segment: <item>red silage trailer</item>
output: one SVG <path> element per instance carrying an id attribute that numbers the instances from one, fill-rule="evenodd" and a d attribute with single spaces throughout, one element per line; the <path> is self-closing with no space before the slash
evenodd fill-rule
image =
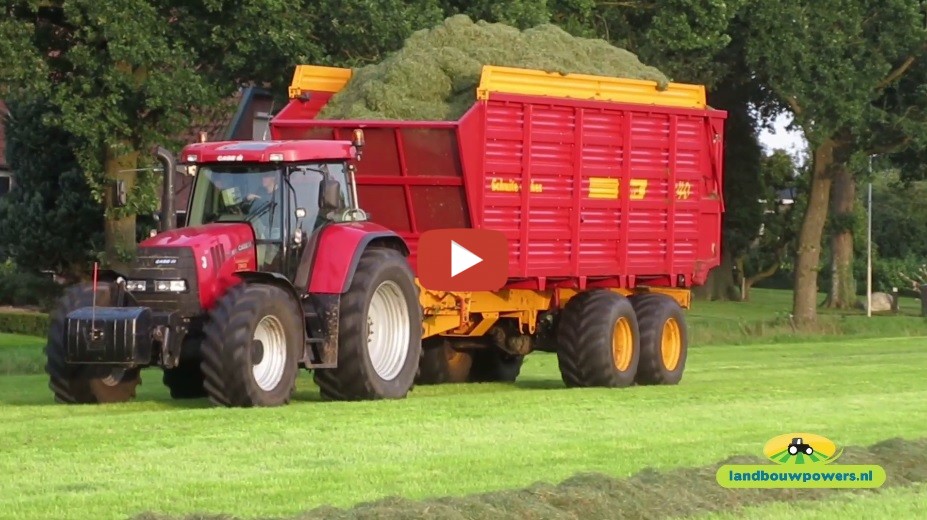
<path id="1" fill-rule="evenodd" d="M 719 264 L 725 112 L 707 107 L 704 87 L 672 83 L 662 91 L 652 82 L 485 66 L 475 104 L 457 121 L 322 120 L 316 117 L 322 106 L 350 80 L 350 70 L 301 65 L 294 76 L 290 103 L 270 123 L 274 140 L 350 140 L 353 129 L 364 129 L 364 159 L 356 164 L 357 199 L 372 220 L 398 233 L 410 247 L 413 270 L 419 261 L 416 245 L 422 232 L 440 228 L 478 228 L 502 231 L 510 242 L 509 282 L 505 289 L 491 293 L 438 293 L 422 288 L 425 345 L 420 382 L 512 380 L 523 356 L 532 350 L 557 351 L 565 383 L 572 386 L 625 386 L 632 383 L 678 383 L 686 358 L 687 333 L 682 308 L 689 308 L 691 287 L 705 282 L 709 270 Z M 597 361 L 582 353 L 591 349 L 602 354 Z"/>

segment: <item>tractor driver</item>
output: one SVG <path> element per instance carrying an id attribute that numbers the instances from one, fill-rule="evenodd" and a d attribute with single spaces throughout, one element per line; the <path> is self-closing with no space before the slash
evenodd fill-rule
<path id="1" fill-rule="evenodd" d="M 279 209 L 278 194 L 277 172 L 273 171 L 261 173 L 261 186 L 257 192 L 246 196 L 248 214 L 258 240 L 269 240 L 280 239 L 282 215 Z M 278 255 L 280 248 L 280 244 L 265 244 L 257 244 L 258 268 L 265 269 L 272 265 Z"/>

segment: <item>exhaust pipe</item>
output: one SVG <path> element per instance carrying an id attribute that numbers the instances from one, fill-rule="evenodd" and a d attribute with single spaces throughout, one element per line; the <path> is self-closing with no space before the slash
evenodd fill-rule
<path id="1" fill-rule="evenodd" d="M 155 154 L 157 158 L 163 165 L 164 175 L 162 202 L 161 206 L 162 208 L 161 220 L 162 224 L 162 231 L 172 230 L 176 228 L 176 214 L 174 204 L 174 175 L 176 168 L 176 161 L 172 153 L 163 147 L 159 146 L 156 150 Z"/>

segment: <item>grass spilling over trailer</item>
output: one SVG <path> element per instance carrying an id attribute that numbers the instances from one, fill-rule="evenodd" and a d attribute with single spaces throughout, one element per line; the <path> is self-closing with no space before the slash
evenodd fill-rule
<path id="1" fill-rule="evenodd" d="M 706 467 L 733 455 L 758 456 L 768 438 L 794 431 L 815 431 L 845 446 L 867 446 L 888 438 L 917 439 L 927 435 L 922 417 L 927 399 L 927 381 L 921 376 L 927 359 L 923 338 L 843 339 L 826 342 L 744 346 L 707 346 L 691 350 L 689 368 L 680 386 L 633 387 L 619 391 L 607 389 L 563 389 L 554 355 L 538 353 L 527 358 L 518 383 L 416 387 L 405 401 L 322 403 L 310 377 L 302 377 L 292 406 L 268 409 L 214 409 L 203 400 L 171 401 L 160 381 L 160 370 L 145 370 L 137 401 L 118 405 L 64 407 L 51 404 L 45 375 L 0 377 L 0 438 L 0 511 L 13 518 L 122 518 L 148 511 L 171 515 L 228 513 L 244 517 L 293 516 L 325 504 L 341 507 L 394 495 L 414 500 L 490 492 L 567 480 L 578 473 L 598 472 L 620 480 L 648 468 L 666 471 L 681 467 Z M 887 506 L 873 498 L 871 511 L 882 512 Z M 692 484 L 674 484 L 670 493 L 681 493 Z"/>
<path id="2" fill-rule="evenodd" d="M 356 69 L 344 90 L 335 95 L 318 116 L 323 119 L 377 119 L 456 120 L 473 104 L 483 65 L 537 69 L 551 72 L 585 74 L 655 81 L 662 88 L 668 84 L 668 78 L 656 68 L 644 64 L 631 52 L 613 46 L 604 40 L 575 37 L 555 25 L 547 24 L 521 31 L 516 28 L 499 23 L 475 22 L 465 15 L 455 15 L 437 27 L 418 31 L 408 38 L 402 48 L 379 63 Z"/>

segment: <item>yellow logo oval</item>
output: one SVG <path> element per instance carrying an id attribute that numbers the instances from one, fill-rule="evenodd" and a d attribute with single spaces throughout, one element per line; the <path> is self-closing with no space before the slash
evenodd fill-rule
<path id="1" fill-rule="evenodd" d="M 772 461 L 778 464 L 794 464 L 798 465 L 817 464 L 828 464 L 836 460 L 842 452 L 834 442 L 820 435 L 809 433 L 791 433 L 778 436 L 768 441 L 763 450 L 764 455 Z"/>

